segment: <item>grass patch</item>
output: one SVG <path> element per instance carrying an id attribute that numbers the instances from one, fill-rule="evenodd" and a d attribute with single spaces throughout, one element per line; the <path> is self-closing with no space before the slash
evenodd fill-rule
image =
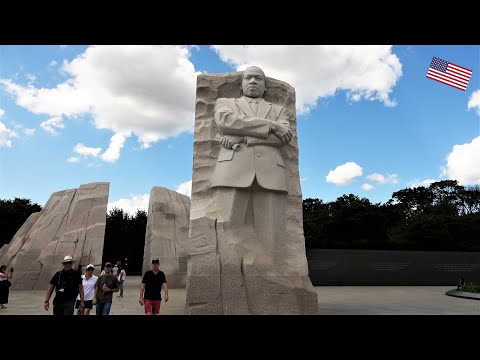
<path id="1" fill-rule="evenodd" d="M 467 286 L 460 290 L 461 291 L 475 293 L 480 293 L 480 285 L 475 283 L 471 283 L 467 285 Z"/>

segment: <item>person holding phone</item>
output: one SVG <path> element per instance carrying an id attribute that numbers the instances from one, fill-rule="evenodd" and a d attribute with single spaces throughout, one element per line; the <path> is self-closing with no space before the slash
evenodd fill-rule
<path id="1" fill-rule="evenodd" d="M 9 288 L 11 284 L 9 280 L 10 279 L 12 279 L 13 275 L 13 269 L 12 267 L 8 273 L 6 270 L 7 266 L 3 264 L 0 268 L 0 308 L 7 308 L 6 304 L 8 304 L 9 292 Z"/>
<path id="2" fill-rule="evenodd" d="M 96 315 L 109 315 L 111 309 L 113 297 L 113 292 L 119 292 L 119 283 L 117 277 L 112 275 L 112 265 L 110 262 L 106 262 L 104 267 L 105 273 L 99 277 L 96 282 L 94 291 L 93 304 L 96 305 Z"/>

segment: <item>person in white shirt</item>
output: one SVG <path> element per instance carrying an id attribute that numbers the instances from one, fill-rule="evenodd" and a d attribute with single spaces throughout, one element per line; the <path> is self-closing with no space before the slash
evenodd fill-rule
<path id="1" fill-rule="evenodd" d="M 112 275 L 114 276 L 118 276 L 118 271 L 119 269 L 117 265 L 115 265 L 112 270 Z"/>
<path id="2" fill-rule="evenodd" d="M 125 280 L 126 276 L 126 274 L 125 270 L 121 267 L 119 267 L 118 278 L 118 282 L 119 280 L 120 286 L 119 285 L 120 292 L 119 297 L 123 297 L 123 284 Z"/>
<path id="3" fill-rule="evenodd" d="M 97 276 L 93 274 L 94 268 L 94 264 L 89 264 L 86 268 L 86 274 L 82 276 L 82 283 L 84 291 L 84 300 L 85 306 L 82 314 L 80 307 L 80 296 L 77 296 L 75 307 L 78 310 L 77 315 L 89 315 L 91 310 L 93 307 L 94 289 L 96 282 L 98 278 Z"/>

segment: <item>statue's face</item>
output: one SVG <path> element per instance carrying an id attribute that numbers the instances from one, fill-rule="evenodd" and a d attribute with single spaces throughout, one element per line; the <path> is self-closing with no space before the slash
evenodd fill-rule
<path id="1" fill-rule="evenodd" d="M 249 97 L 255 98 L 262 97 L 265 91 L 266 86 L 265 79 L 263 72 L 258 68 L 252 67 L 245 70 L 243 77 L 242 84 L 242 88 L 243 94 Z"/>

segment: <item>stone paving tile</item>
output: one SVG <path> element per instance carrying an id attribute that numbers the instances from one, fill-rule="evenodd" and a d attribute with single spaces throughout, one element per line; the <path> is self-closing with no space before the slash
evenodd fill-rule
<path id="1" fill-rule="evenodd" d="M 445 295 L 446 291 L 453 289 L 454 286 L 320 286 L 315 288 L 319 296 L 319 315 L 462 315 L 480 315 L 480 304 L 478 300 L 453 297 Z M 43 304 L 46 290 L 18 291 L 12 290 L 10 294 L 8 307 L 0 310 L 0 315 L 52 315 L 52 304 L 49 313 L 43 309 Z M 139 290 L 141 278 L 137 276 L 128 276 L 124 285 L 124 298 L 119 298 L 115 292 L 112 306 L 111 315 L 143 315 L 144 309 L 138 304 Z M 186 293 L 185 289 L 169 289 L 169 303 L 162 302 L 161 315 L 184 315 Z M 94 315 L 95 309 L 90 314 Z"/>

